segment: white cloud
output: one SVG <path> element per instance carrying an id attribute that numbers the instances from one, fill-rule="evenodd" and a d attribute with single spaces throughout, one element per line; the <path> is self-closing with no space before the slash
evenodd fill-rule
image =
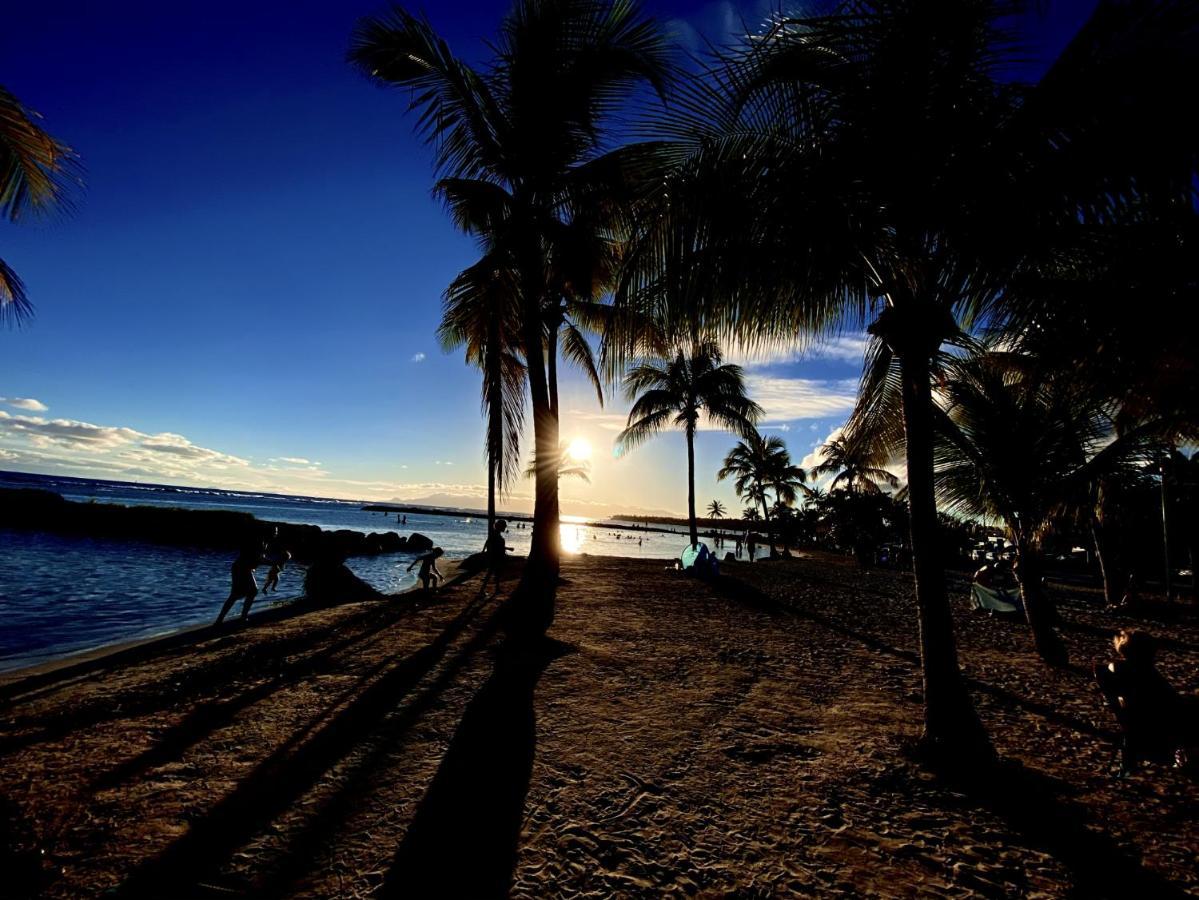
<path id="1" fill-rule="evenodd" d="M 748 394 L 763 407 L 765 413 L 763 420 L 765 424 L 786 422 L 801 419 L 821 418 L 845 415 L 851 411 L 855 403 L 857 386 L 856 378 L 826 381 L 798 378 L 787 378 L 749 374 L 747 378 Z"/>
<path id="2" fill-rule="evenodd" d="M 811 341 L 776 341 L 750 346 L 730 347 L 727 361 L 752 369 L 775 365 L 808 361 L 831 360 L 860 366 L 863 362 L 869 338 L 864 332 L 833 336 Z"/>
<path id="3" fill-rule="evenodd" d="M 411 361 L 414 363 L 419 363 L 423 362 L 427 358 L 425 352 L 417 352 L 412 356 Z"/>
<path id="4" fill-rule="evenodd" d="M 269 458 L 271 462 L 283 463 L 291 466 L 314 467 L 319 467 L 321 463 L 298 457 L 278 457 L 276 458 Z"/>
<path id="5" fill-rule="evenodd" d="M 36 412 L 42 412 L 47 411 L 49 407 L 37 399 L 31 398 L 18 398 L 0 397 L 0 403 L 14 408 Z"/>

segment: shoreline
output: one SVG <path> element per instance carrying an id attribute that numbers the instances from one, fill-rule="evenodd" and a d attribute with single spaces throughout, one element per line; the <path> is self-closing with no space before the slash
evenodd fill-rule
<path id="1" fill-rule="evenodd" d="M 315 612 L 329 607 L 302 605 L 302 595 L 250 614 L 248 623 L 243 626 L 232 617 L 219 627 L 212 622 L 186 625 L 156 634 L 126 639 L 51 656 L 41 661 L 0 671 L 0 702 L 7 702 L 12 697 L 72 678 L 139 661 L 157 653 L 187 647 L 207 639 Z M 462 571 L 459 559 L 446 559 L 442 564 L 445 578 L 442 587 L 448 587 L 470 577 L 471 573 Z M 385 603 L 419 590 L 415 584 L 393 594 L 383 595 L 381 599 L 353 601 L 351 603 Z"/>

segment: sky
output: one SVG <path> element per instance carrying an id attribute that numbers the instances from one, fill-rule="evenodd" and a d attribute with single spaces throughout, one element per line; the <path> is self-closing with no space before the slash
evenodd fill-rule
<path id="1" fill-rule="evenodd" d="M 43 118 L 46 129 L 78 152 L 86 173 L 72 213 L 45 221 L 0 224 L 0 256 L 20 274 L 36 307 L 36 318 L 19 329 L 0 328 L 0 469 L 364 499 L 479 505 L 486 496 L 478 373 L 435 341 L 442 290 L 477 255 L 471 239 L 457 234 L 431 193 L 431 151 L 414 133 L 404 94 L 372 86 L 343 61 L 355 20 L 387 5 L 359 0 L 171 0 L 67 1 L 6 9 L 0 36 L 0 82 Z M 562 482 L 563 511 L 576 516 L 685 511 L 685 448 L 681 434 L 668 432 L 619 459 L 612 449 L 629 405 L 617 391 L 601 409 L 590 386 L 569 373 L 561 385 L 562 437 L 592 446 L 591 483 Z M 783 349 L 745 363 L 751 395 L 766 409 L 763 431 L 784 437 L 794 458 L 808 464 L 850 411 L 862 360 L 863 336 L 845 333 L 804 354 Z M 682 48 L 696 50 L 704 37 L 721 42 L 744 22 L 760 21 L 774 6 L 761 0 L 705 3 L 646 0 Z M 424 4 L 429 20 L 461 56 L 477 60 L 508 5 L 504 0 Z M 1053 56 L 1085 18 L 1095 0 L 1051 4 L 1027 29 L 1031 72 Z M 735 437 L 707 430 L 697 440 L 697 497 L 738 509 L 731 486 L 714 476 Z M 528 510 L 532 486 L 521 483 L 504 508 Z"/>

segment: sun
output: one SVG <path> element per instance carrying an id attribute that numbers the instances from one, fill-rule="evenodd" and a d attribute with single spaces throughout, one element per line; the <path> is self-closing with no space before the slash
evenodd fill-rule
<path id="1" fill-rule="evenodd" d="M 577 438 L 572 440 L 567 449 L 567 454 L 571 460 L 578 462 L 584 461 L 590 459 L 592 452 L 592 448 L 590 442 L 582 438 Z"/>

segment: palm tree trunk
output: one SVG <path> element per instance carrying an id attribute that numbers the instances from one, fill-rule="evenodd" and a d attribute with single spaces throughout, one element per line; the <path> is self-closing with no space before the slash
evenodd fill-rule
<path id="1" fill-rule="evenodd" d="M 1016 574 L 1026 618 L 1033 636 L 1034 645 L 1038 653 L 1047 664 L 1063 667 L 1068 661 L 1065 646 L 1053 628 L 1051 611 L 1048 606 L 1044 595 L 1040 554 L 1027 539 L 1016 541 Z"/>
<path id="2" fill-rule="evenodd" d="M 1116 558 L 1116 549 L 1112 542 L 1109 527 L 1094 518 L 1091 525 L 1092 536 L 1100 571 L 1106 605 L 1110 608 L 1117 607 L 1121 598 L 1120 593 L 1123 582 Z"/>
<path id="3" fill-rule="evenodd" d="M 488 342 L 486 350 L 486 364 L 488 368 L 488 439 L 487 444 L 488 466 L 488 504 L 487 511 L 488 529 L 487 533 L 489 537 L 493 534 L 496 515 L 496 487 L 499 465 L 504 451 L 503 442 L 503 413 L 501 360 L 498 322 L 494 314 L 488 326 Z"/>
<path id="4" fill-rule="evenodd" d="M 535 493 L 530 555 L 522 577 L 517 627 L 521 632 L 542 633 L 552 624 L 559 565 L 560 546 L 557 457 L 559 444 L 558 421 L 551 407 L 547 376 L 539 292 L 535 278 L 526 280 L 523 331 L 534 431 L 535 463 Z"/>
<path id="5" fill-rule="evenodd" d="M 769 558 L 774 558 L 774 538 L 770 520 L 769 512 L 766 500 L 765 492 L 763 491 L 761 496 L 761 500 L 763 511 L 763 519 L 766 531 L 768 544 L 770 550 L 769 554 Z"/>
<path id="6" fill-rule="evenodd" d="M 557 365 L 557 352 L 558 326 L 554 324 L 551 328 L 547 337 L 547 346 L 546 355 L 548 378 L 549 402 L 552 415 L 560 424 L 558 390 Z"/>
<path id="7" fill-rule="evenodd" d="M 910 517 L 910 530 L 923 682 L 924 724 L 922 743 L 926 751 L 945 761 L 963 762 L 963 757 L 991 756 L 990 742 L 976 713 L 961 676 L 938 542 L 939 536 L 933 477 L 933 427 L 931 411 L 930 355 L 910 351 L 900 356 Z"/>
<path id="8" fill-rule="evenodd" d="M 695 503 L 695 470 L 694 447 L 694 432 L 689 426 L 686 430 L 686 437 L 688 464 L 688 507 L 690 542 L 693 546 L 698 543 L 698 536 L 697 519 Z"/>
<path id="9" fill-rule="evenodd" d="M 1160 486 L 1164 571 L 1164 588 L 1166 600 L 1170 602 L 1173 598 L 1172 567 L 1170 553 L 1169 522 L 1167 484 L 1167 462 L 1163 461 L 1161 467 L 1161 482 Z M 1172 456 L 1167 456 L 1165 460 L 1170 460 Z M 1172 446 L 1169 452 L 1173 453 Z"/>

